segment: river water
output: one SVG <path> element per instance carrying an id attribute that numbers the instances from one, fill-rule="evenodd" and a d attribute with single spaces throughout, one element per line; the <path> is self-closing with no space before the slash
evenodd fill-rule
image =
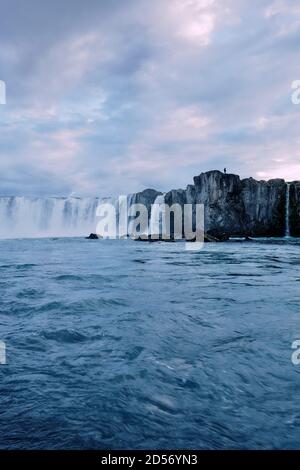
<path id="1" fill-rule="evenodd" d="M 6 343 L 6 365 L 0 365 L 0 449 L 153 449 L 186 448 L 191 449 L 300 448 L 300 367 L 291 363 L 292 342 L 300 338 L 300 241 L 294 239 L 208 244 L 199 252 L 185 251 L 183 243 L 147 243 L 110 240 L 95 241 L 74 238 L 62 239 L 0 240 L 0 339 Z"/>

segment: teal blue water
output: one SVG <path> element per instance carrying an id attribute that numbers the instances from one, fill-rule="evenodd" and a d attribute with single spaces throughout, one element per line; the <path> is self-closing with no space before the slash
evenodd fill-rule
<path id="1" fill-rule="evenodd" d="M 6 343 L 7 365 L 0 365 L 0 449 L 165 449 L 170 448 L 209 449 L 248 448 L 300 448 L 300 367 L 291 363 L 291 343 L 300 337 L 300 243 L 296 240 L 206 244 L 204 250 L 197 252 L 185 251 L 182 243 L 143 243 L 131 241 L 93 241 L 81 239 L 39 239 L 33 240 L 0 240 L 0 339 Z"/>

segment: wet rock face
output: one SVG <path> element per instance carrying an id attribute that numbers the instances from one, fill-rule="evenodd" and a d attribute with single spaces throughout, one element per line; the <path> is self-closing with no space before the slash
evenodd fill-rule
<path id="1" fill-rule="evenodd" d="M 241 180 L 238 175 L 221 173 L 220 171 L 211 171 L 201 174 L 194 178 L 194 196 L 195 202 L 204 204 L 205 212 L 205 230 L 209 233 L 216 236 L 220 233 L 232 236 L 283 236 L 285 232 L 285 211 L 286 183 L 281 179 L 266 181 L 257 181 L 251 178 Z M 191 188 L 189 191 L 192 194 Z"/>
<path id="2" fill-rule="evenodd" d="M 218 171 L 210 171 L 194 177 L 195 197 L 195 203 L 199 203 L 204 204 L 205 224 L 205 231 L 215 236 L 220 232 L 233 234 L 239 234 L 243 231 L 244 211 L 243 201 L 241 197 L 242 185 L 239 176 L 231 174 L 225 174 Z"/>
<path id="3" fill-rule="evenodd" d="M 187 195 L 185 190 L 181 189 L 176 189 L 178 190 L 172 190 L 165 194 L 164 200 L 166 205 L 167 205 L 171 208 L 173 205 L 178 204 L 182 208 L 181 215 L 181 224 L 182 228 L 181 233 L 179 229 L 178 237 L 179 236 L 184 237 L 184 224 L 183 213 L 184 215 L 183 208 L 186 203 L 187 205 Z M 175 226 L 174 223 L 174 214 L 172 211 L 170 214 L 170 233 L 172 238 L 176 232 Z"/>
<path id="4" fill-rule="evenodd" d="M 144 191 L 137 193 L 133 194 L 131 201 L 131 204 L 142 204 L 146 206 L 147 208 L 149 217 L 150 217 L 151 211 L 151 205 L 154 204 L 156 198 L 160 195 L 162 195 L 162 193 L 153 189 L 145 189 Z"/>
<path id="5" fill-rule="evenodd" d="M 300 181 L 295 181 L 290 184 L 290 220 L 289 218 L 290 226 L 290 235 L 296 237 L 300 237 Z"/>
<path id="6" fill-rule="evenodd" d="M 170 206 L 172 206 L 174 204 L 178 204 L 183 207 L 183 205 L 187 203 L 187 198 L 186 191 L 182 189 L 177 189 L 179 190 L 172 190 L 165 194 L 165 203 Z"/>
<path id="7" fill-rule="evenodd" d="M 275 179 L 267 181 L 257 181 L 252 178 L 242 180 L 242 191 L 241 196 L 244 206 L 244 222 L 243 220 L 244 231 L 249 236 L 284 236 L 285 232 L 285 211 L 286 191 L 287 185 L 283 179 Z"/>

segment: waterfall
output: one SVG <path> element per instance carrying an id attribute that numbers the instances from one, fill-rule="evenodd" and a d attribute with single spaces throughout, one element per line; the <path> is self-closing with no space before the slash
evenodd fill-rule
<path id="1" fill-rule="evenodd" d="M 290 214 L 289 210 L 290 206 L 290 183 L 287 183 L 286 190 L 286 198 L 285 217 L 285 237 L 290 237 L 290 220 L 289 222 Z"/>
<path id="2" fill-rule="evenodd" d="M 38 198 L 16 197 L 0 197 L 0 238 L 56 237 L 57 236 L 83 236 L 87 235 L 91 232 L 95 232 L 97 223 L 96 214 L 97 205 L 102 201 L 98 198 L 78 198 L 74 197 L 64 198 L 56 197 Z"/>
<path id="3" fill-rule="evenodd" d="M 160 195 L 156 197 L 156 198 L 153 205 L 152 205 L 150 221 L 150 234 L 153 236 L 162 236 L 163 226 L 163 220 L 165 216 L 165 197 L 164 195 Z"/>
<path id="4" fill-rule="evenodd" d="M 129 194 L 127 197 L 127 214 L 129 214 L 130 207 L 137 203 L 136 199 L 136 195 L 134 192 L 133 194 Z M 129 237 L 131 237 L 133 233 L 133 229 L 134 223 L 131 217 L 128 217 L 128 223 L 127 232 Z"/>

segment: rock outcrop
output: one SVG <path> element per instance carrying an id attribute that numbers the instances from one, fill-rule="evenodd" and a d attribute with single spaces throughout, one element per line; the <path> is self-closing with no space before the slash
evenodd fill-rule
<path id="1" fill-rule="evenodd" d="M 220 171 L 212 171 L 201 174 L 194 178 L 194 197 L 195 203 L 200 203 L 204 204 L 205 212 L 205 225 L 206 231 L 217 236 L 220 231 L 231 235 L 242 236 L 283 236 L 285 229 L 285 210 L 286 184 L 283 180 L 257 181 L 251 178 L 241 180 L 238 175 L 221 173 Z"/>
<path id="2" fill-rule="evenodd" d="M 243 227 L 243 232 L 247 231 L 247 236 L 264 236 L 268 237 L 273 236 L 283 236 L 285 233 L 285 206 L 287 185 L 283 179 L 274 179 L 267 181 L 257 181 L 252 178 L 242 180 L 243 191 L 242 189 L 242 198 L 244 206 L 245 217 Z"/>
<path id="3" fill-rule="evenodd" d="M 204 204 L 205 230 L 213 236 L 218 236 L 219 232 L 234 234 L 239 234 L 243 232 L 243 222 L 244 212 L 243 201 L 241 196 L 242 186 L 239 176 L 232 174 L 225 174 L 218 171 L 210 171 L 194 177 L 195 196 L 194 202 L 200 204 Z"/>
<path id="4" fill-rule="evenodd" d="M 186 189 L 172 190 L 165 194 L 165 203 L 171 205 L 176 203 L 182 206 L 187 203 L 194 204 L 204 204 L 205 224 L 205 232 L 214 237 L 223 239 L 230 236 L 249 237 L 259 237 L 284 236 L 286 223 L 286 209 L 287 183 L 282 179 L 272 179 L 268 181 L 258 181 L 252 178 L 241 179 L 237 174 L 226 174 L 215 170 L 206 172 L 194 177 L 194 185 L 188 185 Z M 290 220 L 291 236 L 300 236 L 300 182 L 293 182 L 290 188 L 291 215 Z"/>
<path id="5" fill-rule="evenodd" d="M 86 239 L 97 240 L 102 238 L 102 236 L 100 235 L 94 234 L 96 233 L 92 233 L 87 237 L 86 238 Z"/>
<path id="6" fill-rule="evenodd" d="M 285 232 L 286 189 L 287 185 L 283 179 L 275 179 L 267 181 L 257 181 L 252 178 L 242 179 L 236 174 L 225 174 L 219 171 L 209 171 L 194 177 L 194 185 L 188 185 L 186 189 L 172 190 L 165 194 L 165 203 L 169 205 L 178 204 L 182 207 L 186 204 L 204 204 L 205 226 L 205 232 L 211 236 L 223 239 L 230 236 L 255 237 L 283 236 Z M 300 184 L 293 186 L 295 195 L 292 199 L 294 206 L 294 213 L 293 220 L 299 220 L 299 226 L 295 227 L 295 233 L 300 231 L 300 216 L 299 212 L 300 192 Z"/>
<path id="7" fill-rule="evenodd" d="M 300 237 L 300 181 L 295 181 L 290 184 L 290 216 L 289 220 L 290 230 L 290 235 L 294 237 Z"/>
<path id="8" fill-rule="evenodd" d="M 162 192 L 157 191 L 153 189 L 146 189 L 141 192 L 136 193 L 131 196 L 130 204 L 142 204 L 146 206 L 148 211 L 149 216 L 150 218 L 152 204 L 154 204 L 157 197 L 163 194 Z"/>

